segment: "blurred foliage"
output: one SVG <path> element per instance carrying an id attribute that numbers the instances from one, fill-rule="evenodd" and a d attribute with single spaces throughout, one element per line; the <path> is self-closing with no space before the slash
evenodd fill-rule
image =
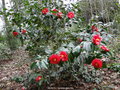
<path id="1" fill-rule="evenodd" d="M 78 11 L 80 9 L 81 10 L 81 14 L 80 15 L 84 17 L 85 21 L 87 21 L 88 24 L 89 22 L 89 21 L 91 18 L 92 16 L 92 18 L 96 16 L 98 16 L 98 20 L 96 21 L 100 21 L 106 23 L 106 22 L 110 22 L 114 20 L 113 17 L 114 19 L 115 15 L 119 10 L 119 5 L 118 0 L 91 0 L 93 1 L 89 0 L 83 0 L 79 1 L 77 4 L 73 5 L 77 8 L 79 8 Z"/>
<path id="2" fill-rule="evenodd" d="M 94 82 L 98 84 L 102 81 L 102 75 L 100 71 L 99 70 L 97 71 L 91 67 L 86 65 L 83 70 L 82 75 L 81 73 L 82 78 L 84 78 L 86 82 Z M 89 68 L 89 69 L 88 70 L 88 68 Z"/>
<path id="3" fill-rule="evenodd" d="M 119 72 L 120 72 L 120 63 L 112 63 L 111 66 L 110 64 L 108 68 L 114 71 Z"/>
<path id="4" fill-rule="evenodd" d="M 11 59 L 11 53 L 6 43 L 6 36 L 1 34 L 0 37 L 0 60 L 9 59 Z"/>

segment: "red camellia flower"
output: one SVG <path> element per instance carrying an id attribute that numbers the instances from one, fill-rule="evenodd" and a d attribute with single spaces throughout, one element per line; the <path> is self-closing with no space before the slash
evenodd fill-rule
<path id="1" fill-rule="evenodd" d="M 83 40 L 79 38 L 78 37 L 78 41 L 81 43 Z"/>
<path id="2" fill-rule="evenodd" d="M 101 35 L 96 34 L 98 35 L 94 35 L 92 39 L 92 42 L 96 45 L 100 45 L 100 44 L 102 40 L 103 39 L 99 36 Z"/>
<path id="3" fill-rule="evenodd" d="M 40 81 L 42 77 L 43 76 L 37 76 L 35 79 L 36 82 Z"/>
<path id="4" fill-rule="evenodd" d="M 52 14 L 56 16 L 58 11 L 57 9 L 55 9 L 51 10 L 55 12 L 53 13 Z"/>
<path id="5" fill-rule="evenodd" d="M 22 86 L 21 90 L 25 90 L 27 88 L 23 87 Z"/>
<path id="6" fill-rule="evenodd" d="M 47 14 L 49 12 L 48 8 L 44 8 L 42 11 L 42 14 Z"/>
<path id="7" fill-rule="evenodd" d="M 93 25 L 91 28 L 92 28 L 92 32 L 96 31 L 97 32 L 98 32 L 98 28 L 97 27 Z"/>
<path id="8" fill-rule="evenodd" d="M 102 45 L 100 48 L 105 51 L 108 52 L 110 51 L 106 46 Z"/>
<path id="9" fill-rule="evenodd" d="M 75 17 L 73 16 L 75 16 L 73 12 L 68 12 L 67 17 L 71 19 Z"/>
<path id="10" fill-rule="evenodd" d="M 51 64 L 59 64 L 60 60 L 60 56 L 56 54 L 52 54 L 49 58 Z"/>
<path id="11" fill-rule="evenodd" d="M 63 14 L 64 13 L 60 12 L 58 13 L 57 14 L 58 18 L 60 18 L 61 19 Z"/>
<path id="12" fill-rule="evenodd" d="M 24 34 L 28 31 L 25 30 L 21 30 L 22 34 Z"/>
<path id="13" fill-rule="evenodd" d="M 13 35 L 16 36 L 20 33 L 17 32 L 13 32 Z"/>
<path id="14" fill-rule="evenodd" d="M 99 59 L 94 59 L 92 62 L 92 66 L 94 66 L 96 68 L 102 68 L 102 64 L 103 64 L 101 60 Z"/>
<path id="15" fill-rule="evenodd" d="M 68 61 L 68 55 L 65 51 L 61 51 L 59 54 L 61 58 L 62 61 Z"/>

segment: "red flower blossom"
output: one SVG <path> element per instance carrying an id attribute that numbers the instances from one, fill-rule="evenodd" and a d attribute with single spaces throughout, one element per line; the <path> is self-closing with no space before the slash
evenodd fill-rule
<path id="1" fill-rule="evenodd" d="M 25 90 L 27 88 L 23 87 L 22 86 L 21 90 Z"/>
<path id="2" fill-rule="evenodd" d="M 100 45 L 100 44 L 102 40 L 103 39 L 99 36 L 101 35 L 96 34 L 98 35 L 94 35 L 92 39 L 92 42 L 96 45 Z"/>
<path id="3" fill-rule="evenodd" d="M 51 64 L 59 64 L 60 60 L 60 56 L 56 54 L 52 54 L 49 58 Z"/>
<path id="4" fill-rule="evenodd" d="M 92 62 L 92 66 L 94 66 L 96 68 L 102 68 L 103 63 L 102 62 L 100 59 L 94 59 Z"/>
<path id="5" fill-rule="evenodd" d="M 102 45 L 100 48 L 105 51 L 108 52 L 110 51 L 106 46 Z"/>
<path id="6" fill-rule="evenodd" d="M 57 9 L 55 9 L 51 10 L 55 12 L 53 13 L 52 14 L 56 16 L 58 11 Z"/>
<path id="7" fill-rule="evenodd" d="M 98 32 L 98 28 L 97 27 L 93 25 L 91 28 L 92 28 L 92 32 L 96 31 L 97 32 Z"/>
<path id="8" fill-rule="evenodd" d="M 40 81 L 42 77 L 43 76 L 37 76 L 35 79 L 36 82 Z"/>
<path id="9" fill-rule="evenodd" d="M 65 51 L 61 51 L 59 54 L 61 58 L 62 61 L 68 61 L 68 55 Z"/>
<path id="10" fill-rule="evenodd" d="M 48 8 L 44 8 L 42 11 L 42 14 L 47 14 L 49 12 Z"/>
<path id="11" fill-rule="evenodd" d="M 17 32 L 13 32 L 13 35 L 16 36 L 20 33 Z"/>
<path id="12" fill-rule="evenodd" d="M 58 12 L 60 13 L 57 13 L 58 18 L 62 18 L 63 13 L 62 12 Z"/>
<path id="13" fill-rule="evenodd" d="M 79 38 L 78 37 L 78 41 L 81 43 L 83 40 Z"/>
<path id="14" fill-rule="evenodd" d="M 22 34 L 24 34 L 28 31 L 25 30 L 21 30 Z"/>
<path id="15" fill-rule="evenodd" d="M 87 64 L 84 64 L 84 66 L 87 66 Z"/>
<path id="16" fill-rule="evenodd" d="M 80 46 L 80 48 L 83 48 L 83 46 Z"/>
<path id="17" fill-rule="evenodd" d="M 68 12 L 67 17 L 71 19 L 75 17 L 73 16 L 75 16 L 73 12 Z"/>
<path id="18" fill-rule="evenodd" d="M 57 12 L 59 11 L 56 9 L 51 10 Z"/>

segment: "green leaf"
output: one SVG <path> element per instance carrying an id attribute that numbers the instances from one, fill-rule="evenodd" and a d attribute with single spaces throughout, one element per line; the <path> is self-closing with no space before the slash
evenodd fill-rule
<path id="1" fill-rule="evenodd" d="M 70 48 L 74 48 L 75 47 L 73 43 L 74 42 L 70 42 L 67 47 Z"/>
<path id="2" fill-rule="evenodd" d="M 74 56 L 72 52 L 68 55 L 69 59 L 68 61 L 73 63 L 74 61 Z"/>
<path id="3" fill-rule="evenodd" d="M 40 87 L 42 85 L 43 81 L 44 80 L 40 80 L 38 84 Z"/>
<path id="4" fill-rule="evenodd" d="M 5 13 L 1 11 L 0 10 L 0 15 L 3 15 Z"/>
<path id="5" fill-rule="evenodd" d="M 80 54 L 80 52 L 77 52 L 77 51 L 73 53 L 74 57 L 78 57 Z"/>
<path id="6" fill-rule="evenodd" d="M 51 13 L 55 13 L 55 14 L 59 12 L 57 11 L 50 11 Z"/>
<path id="7" fill-rule="evenodd" d="M 73 4 L 71 4 L 74 8 L 78 8 L 77 5 Z"/>
<path id="8" fill-rule="evenodd" d="M 47 65 L 48 65 L 47 59 L 46 59 L 44 60 L 43 60 L 40 62 L 41 64 L 40 63 L 41 67 L 40 65 L 41 69 L 48 69 Z"/>
<path id="9" fill-rule="evenodd" d="M 103 62 L 103 64 L 102 68 L 107 68 L 107 66 L 106 62 Z"/>
<path id="10" fill-rule="evenodd" d="M 83 45 L 83 49 L 85 49 L 87 51 L 91 51 L 91 44 L 93 43 L 86 41 L 85 43 L 85 41 L 81 43 Z"/>
<path id="11" fill-rule="evenodd" d="M 92 60 L 96 58 L 94 55 L 90 55 L 90 57 L 89 55 L 87 59 L 86 57 L 86 64 L 91 64 Z"/>
<path id="12" fill-rule="evenodd" d="M 39 69 L 48 69 L 48 64 L 47 59 L 43 59 L 43 60 L 37 62 L 36 64 Z"/>
<path id="13" fill-rule="evenodd" d="M 20 77 L 14 77 L 12 80 L 16 81 L 18 83 L 22 82 L 24 80 L 23 77 L 18 76 Z"/>
<path id="14" fill-rule="evenodd" d="M 36 62 L 34 62 L 30 65 L 30 69 L 33 69 L 37 67 Z"/>
<path id="15" fill-rule="evenodd" d="M 108 53 L 107 51 L 107 55 L 111 56 L 111 57 L 115 54 L 109 51 Z"/>
<path id="16" fill-rule="evenodd" d="M 106 45 L 108 44 L 104 41 L 100 42 Z"/>

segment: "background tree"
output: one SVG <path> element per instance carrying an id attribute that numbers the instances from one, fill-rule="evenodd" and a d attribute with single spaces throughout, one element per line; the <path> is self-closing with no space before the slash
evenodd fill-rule
<path id="1" fill-rule="evenodd" d="M 11 50 L 15 50 L 17 47 L 17 42 L 18 44 L 17 39 L 13 38 L 13 36 L 11 32 L 12 28 L 12 26 L 8 20 L 10 18 L 6 16 L 8 16 L 8 13 L 6 13 L 7 11 L 6 7 L 5 0 L 2 0 L 2 8 L 3 14 L 4 28 L 5 32 L 4 35 L 6 36 L 6 40 L 7 44 L 10 49 Z"/>

